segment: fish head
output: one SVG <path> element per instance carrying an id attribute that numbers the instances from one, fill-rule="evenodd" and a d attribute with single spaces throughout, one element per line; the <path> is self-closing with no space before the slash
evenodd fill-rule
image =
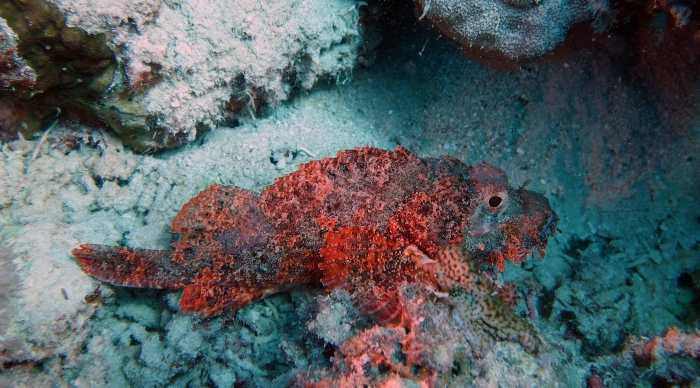
<path id="1" fill-rule="evenodd" d="M 501 271 L 505 261 L 510 260 L 517 264 L 522 263 L 535 248 L 542 257 L 549 238 L 554 235 L 559 218 L 551 208 L 548 199 L 542 194 L 522 188 L 514 188 L 508 184 L 506 173 L 483 162 L 471 167 L 470 183 L 471 199 L 468 214 L 464 245 L 479 261 L 497 265 Z"/>

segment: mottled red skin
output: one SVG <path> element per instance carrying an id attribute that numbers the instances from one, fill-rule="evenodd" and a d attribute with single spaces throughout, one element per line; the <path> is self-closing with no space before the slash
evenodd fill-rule
<path id="1" fill-rule="evenodd" d="M 557 218 L 544 197 L 531 191 L 509 187 L 504 173 L 486 164 L 470 167 L 451 157 L 419 159 L 401 146 L 393 152 L 366 147 L 339 152 L 338 156 L 300 165 L 298 171 L 279 178 L 260 194 L 233 186 L 213 185 L 188 202 L 173 221 L 172 231 L 182 236 L 171 252 L 85 244 L 73 251 L 86 273 L 98 279 L 122 286 L 184 289 L 180 306 L 182 311 L 211 316 L 237 309 L 266 296 L 299 285 L 321 282 L 326 289 L 345 288 L 353 295 L 357 306 L 383 323 L 398 318 L 397 286 L 404 282 L 431 281 L 421 266 L 440 249 L 451 244 L 464 244 L 477 258 L 501 267 L 505 260 L 522 261 L 534 246 L 541 251 L 555 230 Z M 491 207 L 488 202 L 496 194 L 502 199 L 500 206 Z"/>

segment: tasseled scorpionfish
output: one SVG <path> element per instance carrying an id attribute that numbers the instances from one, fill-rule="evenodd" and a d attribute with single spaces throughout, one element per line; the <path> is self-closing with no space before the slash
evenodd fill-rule
<path id="1" fill-rule="evenodd" d="M 182 312 L 211 316 L 238 309 L 267 296 L 300 285 L 320 282 L 326 290 L 347 289 L 359 309 L 381 323 L 394 322 L 402 313 L 397 287 L 404 282 L 425 282 L 444 292 L 460 281 L 449 277 L 460 269 L 441 268 L 439 257 L 446 248 L 456 246 L 468 252 L 477 262 L 497 265 L 501 271 L 506 260 L 519 264 L 535 249 L 542 255 L 548 239 L 555 232 L 558 218 L 543 195 L 521 188 L 511 188 L 503 171 L 483 163 L 470 167 L 451 157 L 420 159 L 399 145 L 394 152 L 368 147 L 338 152 L 338 156 L 300 165 L 298 171 L 282 177 L 259 193 L 233 186 L 213 185 L 188 202 L 172 222 L 172 232 L 180 234 L 180 240 L 172 244 L 174 250 L 154 250 L 86 244 L 72 251 L 85 272 L 96 278 L 119 286 L 184 289 L 180 303 Z"/>

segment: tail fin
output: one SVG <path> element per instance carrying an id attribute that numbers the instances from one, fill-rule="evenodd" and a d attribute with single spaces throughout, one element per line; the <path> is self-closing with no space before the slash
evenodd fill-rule
<path id="1" fill-rule="evenodd" d="M 84 272 L 99 280 L 120 286 L 144 288 L 183 288 L 190 283 L 186 270 L 171 260 L 172 251 L 166 250 L 152 250 L 89 244 L 84 244 L 72 251 L 73 255 L 77 258 Z"/>

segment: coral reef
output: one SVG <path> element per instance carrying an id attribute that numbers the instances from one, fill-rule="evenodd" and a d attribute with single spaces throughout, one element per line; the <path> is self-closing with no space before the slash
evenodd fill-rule
<path id="1" fill-rule="evenodd" d="M 207 134 L 205 146 L 176 151 L 181 157 L 136 155 L 111 134 L 84 127 L 85 121 L 72 122 L 68 114 L 60 120 L 34 161 L 28 161 L 39 142 L 19 139 L 2 145 L 0 156 L 0 237 L 13 243 L 22 290 L 16 299 L 14 315 L 16 323 L 11 326 L 7 338 L 13 338 L 12 352 L 4 354 L 6 367 L 2 374 L 18 386 L 46 386 L 48 381 L 72 382 L 83 368 L 88 379 L 107 370 L 107 381 L 119 381 L 113 373 L 121 373 L 123 359 L 142 366 L 131 383 L 138 386 L 140 375 L 149 377 L 149 368 L 139 364 L 139 342 L 126 335 L 121 349 L 105 337 L 106 344 L 84 357 L 85 341 L 101 329 L 94 324 L 109 317 L 93 313 L 127 305 L 121 293 L 115 296 L 112 287 L 98 286 L 82 272 L 69 250 L 81 241 L 97 241 L 109 244 L 126 243 L 131 246 L 167 248 L 171 241 L 170 224 L 177 212 L 189 199 L 215 182 L 235 183 L 258 191 L 270 184 L 278 172 L 269 159 L 273 142 L 284 134 L 289 142 L 294 142 L 319 155 L 329 155 L 356 145 L 371 143 L 386 148 L 395 145 L 371 131 L 369 124 L 354 128 L 320 144 L 316 142 L 328 127 L 348 128 L 346 111 L 342 110 L 331 116 L 320 115 L 315 100 L 306 99 L 301 105 L 276 108 L 289 113 L 289 120 L 280 125 L 277 117 L 260 119 L 245 126 L 256 130 L 223 130 Z M 286 358 L 278 348 L 282 341 L 297 341 L 303 350 L 310 346 L 321 355 L 316 339 L 306 346 L 303 337 L 289 337 L 289 327 L 304 327 L 311 318 L 308 314 L 293 324 L 278 305 L 282 321 L 277 332 L 282 339 L 238 353 L 230 362 L 239 381 L 264 382 L 279 375 L 276 365 L 286 366 L 287 358 L 293 359 L 293 344 L 288 347 L 290 355 Z M 132 301 L 129 308 L 124 307 L 106 325 L 132 324 L 136 318 L 151 332 L 164 333 L 163 326 L 152 326 L 165 308 L 156 303 Z M 212 374 L 222 386 L 236 378 L 216 361 L 229 348 L 222 344 L 215 353 L 207 350 L 213 337 L 204 335 L 202 354 L 211 355 Z M 63 134 L 67 130 L 77 136 L 78 149 L 63 150 Z M 297 313 L 316 303 L 301 300 L 296 308 Z M 307 153 L 299 153 L 293 163 L 310 161 Z M 172 305 L 175 310 L 181 294 L 175 294 Z M 270 361 L 275 359 L 270 370 L 262 370 Z M 325 361 L 318 359 L 309 362 L 318 366 Z M 241 331 L 241 326 L 234 326 L 231 332 Z M 139 294 L 138 299 L 148 298 L 147 294 Z M 200 373 L 202 369 L 194 368 L 192 374 Z M 267 309 L 267 303 L 254 307 Z M 148 306 L 151 312 L 139 312 Z M 162 363 L 167 369 L 176 366 Z M 270 387 L 286 385 L 270 383 Z M 201 331 L 196 323 L 193 330 Z"/>
<path id="2" fill-rule="evenodd" d="M 700 361 L 700 332 L 690 333 L 685 333 L 676 328 L 669 328 L 664 336 L 657 336 L 653 338 L 628 338 L 625 351 L 631 353 L 634 360 L 640 366 L 649 367 L 653 364 L 661 361 L 666 358 L 679 355 L 686 355 Z"/>
<path id="3" fill-rule="evenodd" d="M 317 308 L 317 313 L 313 319 L 308 323 L 308 330 L 328 344 L 337 347 L 352 337 L 356 334 L 356 328 L 371 326 L 360 313 L 352 304 L 352 296 L 345 290 L 339 289 L 333 291 L 326 296 L 321 296 L 316 298 Z"/>
<path id="4" fill-rule="evenodd" d="M 620 352 L 599 358 L 592 366 L 588 381 L 588 387 L 617 385 L 622 386 L 696 386 L 700 380 L 700 336 L 696 328 L 693 333 L 686 333 L 677 328 L 668 328 L 663 336 L 646 337 L 633 335 L 628 336 Z"/>
<path id="5" fill-rule="evenodd" d="M 669 386 L 693 386 L 700 383 L 700 348 L 700 333 L 696 327 L 695 333 L 685 333 L 676 328 L 669 328 L 664 336 L 657 336 L 653 338 L 628 338 L 624 351 L 624 355 L 631 356 L 635 365 L 651 372 L 651 381 Z"/>
<path id="6" fill-rule="evenodd" d="M 0 34 L 4 37 L 1 52 L 0 81 L 3 89 L 13 88 L 13 96 L 35 108 L 29 114 L 34 120 L 23 120 L 25 138 L 40 130 L 41 120 L 57 108 L 71 106 L 89 110 L 108 122 L 127 144 L 139 150 L 154 150 L 177 146 L 194 139 L 196 134 L 231 120 L 239 113 L 253 116 L 262 104 L 273 105 L 285 100 L 294 88 L 309 90 L 320 78 L 345 79 L 351 72 L 362 40 L 357 5 L 346 0 L 325 1 L 315 0 L 301 3 L 242 1 L 233 6 L 222 0 L 165 2 L 161 0 L 141 1 L 135 4 L 130 1 L 32 0 L 28 1 L 7 1 L 0 5 Z"/>
<path id="7" fill-rule="evenodd" d="M 14 90 L 14 94 L 20 99 L 48 105 L 59 105 L 70 99 L 86 99 L 90 101 L 97 100 L 112 82 L 116 66 L 116 59 L 107 45 L 107 36 L 103 34 L 89 34 L 78 28 L 66 26 L 65 18 L 55 6 L 42 0 L 5 1 L 0 9 L 0 16 L 6 20 L 7 24 L 17 36 L 17 52 L 37 75 L 31 90 Z"/>
<path id="8" fill-rule="evenodd" d="M 286 386 L 298 368 L 304 368 L 304 363 L 317 362 L 320 355 L 298 351 L 312 345 L 316 339 L 307 340 L 303 325 L 292 326 L 288 322 L 298 322 L 299 318 L 296 311 L 303 311 L 302 304 L 307 303 L 307 298 L 274 297 L 269 304 L 250 306 L 241 310 L 236 318 L 223 316 L 203 321 L 194 316 L 177 312 L 177 295 L 169 294 L 147 306 L 137 302 L 145 295 L 121 295 L 117 301 L 101 309 L 90 338 L 86 342 L 86 351 L 79 356 L 77 373 L 75 384 L 81 386 L 102 386 L 114 384 L 125 386 L 203 386 L 228 387 L 246 382 L 255 387 L 273 387 Z"/>
<path id="9" fill-rule="evenodd" d="M 417 0 L 421 14 L 420 19 L 427 18 L 448 36 L 454 39 L 468 49 L 488 58 L 509 61 L 522 62 L 542 56 L 564 41 L 570 29 L 577 23 L 594 18 L 597 13 L 604 12 L 607 8 L 607 3 L 603 1 L 575 0 L 562 2 L 558 1 L 484 0 Z"/>
<path id="10" fill-rule="evenodd" d="M 422 386 L 446 386 L 460 381 L 454 372 L 455 365 L 465 354 L 467 346 L 475 358 L 483 358 L 499 341 L 518 341 L 527 352 L 537 352 L 542 346 L 537 334 L 532 326 L 503 303 L 495 293 L 490 281 L 476 269 L 476 262 L 462 247 L 450 246 L 440 250 L 433 263 L 426 264 L 433 267 L 431 273 L 441 289 L 450 288 L 450 292 L 436 299 L 435 291 L 422 284 L 407 285 L 403 284 L 396 287 L 396 292 L 403 308 L 399 326 L 375 326 L 360 333 L 340 344 L 332 360 L 333 364 L 330 370 L 299 375 L 299 385 L 320 387 L 389 386 L 400 381 L 413 381 Z M 454 279 L 451 274 L 459 274 Z"/>
<path id="11" fill-rule="evenodd" d="M 425 386 L 442 386 L 454 378 L 451 373 L 456 357 L 463 353 L 466 345 L 464 338 L 452 321 L 447 305 L 431 303 L 431 293 L 423 286 L 408 286 L 400 288 L 399 294 L 403 305 L 407 306 L 403 326 L 377 326 L 364 330 L 341 344 L 332 358 L 331 368 L 327 370 L 317 370 L 299 374 L 296 378 L 298 386 L 323 388 L 328 387 L 388 386 L 402 382 L 406 384 L 413 382 Z"/>
<path id="12" fill-rule="evenodd" d="M 444 387 L 549 386 L 583 387 L 593 379 L 605 386 L 697 386 L 697 361 L 682 353 L 655 360 L 650 367 L 638 366 L 629 352 L 619 357 L 626 334 L 655 338 L 674 326 L 691 336 L 697 323 L 698 203 L 697 199 L 698 138 L 691 99 L 674 97 L 672 88 L 660 93 L 637 73 L 636 41 L 612 31 L 565 58 L 552 58 L 503 74 L 465 60 L 451 44 L 415 27 L 411 14 L 410 24 L 393 26 L 404 39 L 401 44 L 389 41 L 343 86 L 316 89 L 267 111 L 256 120 L 242 120 L 235 130 L 222 129 L 207 134 L 190 146 L 156 155 L 135 155 L 112 137 L 85 129 L 77 148 L 56 148 L 68 124 L 63 116 L 33 162 L 27 162 L 39 143 L 31 138 L 3 144 L 0 160 L 0 236 L 14 243 L 17 268 L 24 289 L 13 302 L 17 319 L 10 335 L 21 340 L 7 356 L 0 380 L 16 387 L 114 385 L 275 387 L 288 385 L 289 376 L 307 376 L 312 383 L 342 376 L 328 361 L 343 343 L 372 328 L 370 322 L 353 306 L 352 295 L 340 288 L 324 297 L 320 288 L 297 289 L 272 296 L 232 313 L 204 320 L 177 310 L 181 293 L 139 290 L 99 285 L 82 273 L 69 251 L 82 242 L 168 250 L 171 220 L 187 201 L 214 183 L 260 191 L 279 176 L 316 157 L 331 156 L 339 150 L 369 144 L 389 150 L 399 143 L 422 157 L 448 155 L 473 163 L 483 160 L 504 169 L 515 188 L 531 179 L 528 189 L 545 193 L 558 212 L 562 231 L 549 240 L 546 260 L 530 259 L 517 266 L 506 260 L 504 273 L 484 265 L 481 269 L 498 283 L 516 282 L 522 298 L 514 307 L 518 315 L 539 317 L 533 324 L 546 341 L 534 356 L 516 342 L 499 342 L 481 358 L 469 357 L 470 345 L 461 337 Z M 411 386 L 429 374 L 433 355 L 426 354 L 402 377 L 384 370 L 406 364 L 403 344 L 393 341 L 395 352 L 381 364 L 364 363 L 366 381 Z M 373 352 L 342 348 L 337 365 L 344 366 Z M 667 71 L 684 70 L 674 83 L 697 79 L 691 61 Z M 449 312 L 449 305 L 429 293 L 422 305 Z M 662 128 L 666 117 L 678 117 L 674 135 Z M 397 340 L 409 331 L 390 326 L 385 332 Z M 373 341 L 386 349 L 389 340 L 366 336 L 357 345 Z M 689 120 L 665 110 L 672 107 L 685 111 Z M 524 282 L 531 277 L 544 287 L 540 291 Z M 405 252 L 422 263 L 421 249 Z M 236 101 L 247 115 L 247 96 Z M 285 160 L 285 170 L 276 169 L 278 161 Z M 280 149 L 283 158 L 270 159 Z"/>

